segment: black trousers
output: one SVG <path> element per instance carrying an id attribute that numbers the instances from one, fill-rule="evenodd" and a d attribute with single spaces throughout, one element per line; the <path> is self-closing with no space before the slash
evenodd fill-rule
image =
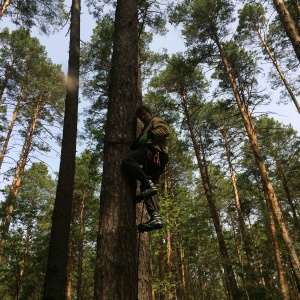
<path id="1" fill-rule="evenodd" d="M 168 161 L 168 155 L 159 151 L 159 165 L 155 160 L 157 154 L 157 150 L 148 146 L 144 146 L 133 151 L 122 159 L 122 168 L 127 174 L 140 182 L 140 188 L 142 192 L 145 188 L 146 179 L 150 179 L 154 184 L 158 183 L 160 176 L 164 171 L 164 169 Z M 154 211 L 159 211 L 159 206 L 158 199 L 157 195 L 146 199 L 144 201 L 147 211 L 150 215 Z"/>

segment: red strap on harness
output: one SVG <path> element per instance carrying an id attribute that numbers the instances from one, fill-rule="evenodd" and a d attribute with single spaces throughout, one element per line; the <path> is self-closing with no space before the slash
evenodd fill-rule
<path id="1" fill-rule="evenodd" d="M 158 166 L 160 166 L 159 151 L 156 151 L 156 154 L 154 156 L 154 163 Z"/>

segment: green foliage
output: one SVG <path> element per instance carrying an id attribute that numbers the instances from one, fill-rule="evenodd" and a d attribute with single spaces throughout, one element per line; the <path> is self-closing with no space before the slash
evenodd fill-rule
<path id="1" fill-rule="evenodd" d="M 41 279 L 45 271 L 48 245 L 50 231 L 52 210 L 54 201 L 56 184 L 49 174 L 46 166 L 42 163 L 34 163 L 25 173 L 19 195 L 16 200 L 16 206 L 11 225 L 10 233 L 7 239 L 5 250 L 0 273 L 2 280 L 1 288 L 4 294 L 11 297 L 22 295 L 20 299 L 33 299 L 41 295 L 42 284 Z M 23 276 L 20 275 L 21 270 L 25 271 Z M 4 204 L 2 209 L 7 208 Z"/>
<path id="2" fill-rule="evenodd" d="M 43 0 L 39 1 L 33 0 L 29 1 L 23 0 L 11 0 L 4 14 L 4 17 L 9 17 L 12 22 L 17 25 L 30 29 L 35 26 L 39 29 L 42 33 L 49 34 L 51 28 L 55 30 L 60 26 L 66 21 L 67 15 L 64 5 L 65 0 Z M 2 10 L 2 4 L 0 7 Z"/>

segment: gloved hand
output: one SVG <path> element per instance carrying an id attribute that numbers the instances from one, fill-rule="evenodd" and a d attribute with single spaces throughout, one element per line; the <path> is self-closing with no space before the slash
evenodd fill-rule
<path id="1" fill-rule="evenodd" d="M 148 139 L 148 134 L 147 133 L 145 134 L 139 139 L 139 143 L 142 145 L 144 145 Z"/>

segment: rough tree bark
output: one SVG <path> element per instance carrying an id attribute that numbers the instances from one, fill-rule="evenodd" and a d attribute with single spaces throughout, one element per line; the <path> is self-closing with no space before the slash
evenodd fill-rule
<path id="1" fill-rule="evenodd" d="M 65 105 L 65 112 L 61 153 L 61 157 L 56 195 L 54 207 L 48 257 L 44 287 L 43 300 L 66 300 L 67 273 L 68 251 L 71 215 L 74 183 L 75 167 L 76 147 L 78 108 L 79 76 L 80 40 L 80 0 L 72 0 L 71 13 L 70 40 L 67 91 Z"/>
<path id="2" fill-rule="evenodd" d="M 97 261 L 96 265 L 94 299 L 100 300 L 113 299 L 123 299 L 134 300 L 138 299 L 137 266 L 137 251 L 136 210 L 134 198 L 136 190 L 135 182 L 123 175 L 120 169 L 121 158 L 129 152 L 129 147 L 123 143 L 136 139 L 136 119 L 134 115 L 140 97 L 138 63 L 138 37 L 137 0 L 118 0 L 116 5 L 114 36 L 114 41 L 110 79 L 109 98 L 105 136 L 103 164 L 103 173 L 101 189 L 98 239 L 97 252 Z"/>

